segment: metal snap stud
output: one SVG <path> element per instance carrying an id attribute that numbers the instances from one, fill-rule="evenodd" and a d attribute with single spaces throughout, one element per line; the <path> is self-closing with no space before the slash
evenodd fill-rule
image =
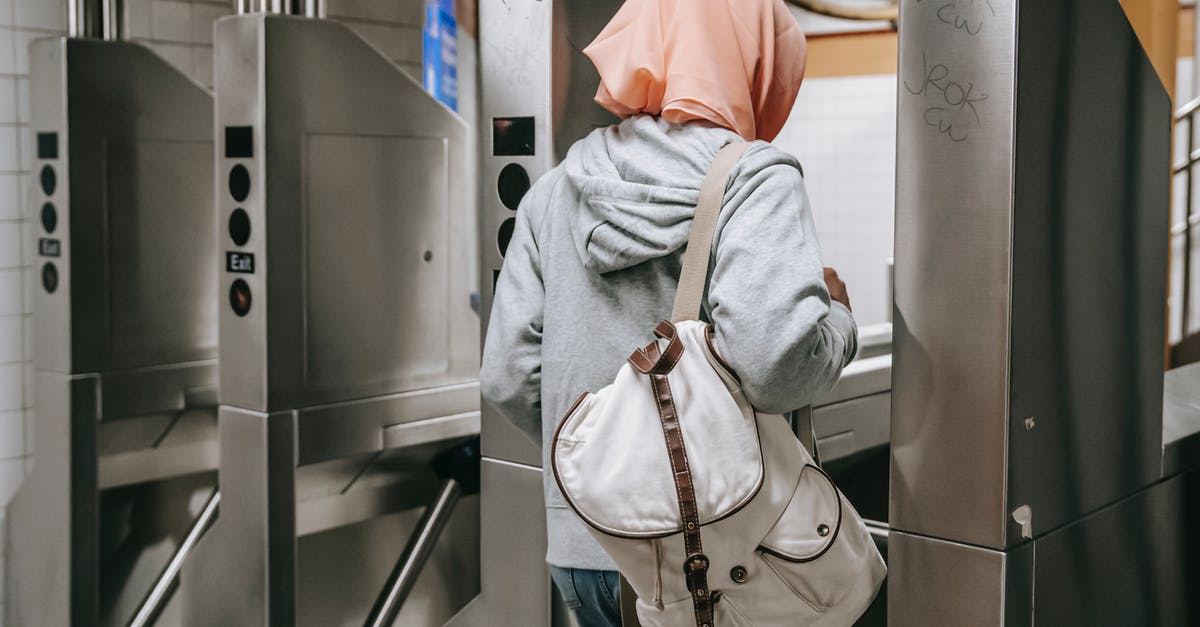
<path id="1" fill-rule="evenodd" d="M 688 522 L 687 522 L 686 526 L 688 530 L 692 530 L 695 529 L 695 523 L 690 521 Z"/>
<path id="2" fill-rule="evenodd" d="M 820 524 L 817 529 L 818 536 L 824 537 L 828 536 L 830 532 L 830 528 L 824 524 Z"/>
<path id="3" fill-rule="evenodd" d="M 739 565 L 732 568 L 730 572 L 730 578 L 736 583 L 740 584 L 745 583 L 748 577 L 748 570 L 743 566 Z"/>

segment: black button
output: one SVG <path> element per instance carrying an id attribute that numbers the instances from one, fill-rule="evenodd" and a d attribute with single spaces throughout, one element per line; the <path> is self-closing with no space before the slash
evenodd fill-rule
<path id="1" fill-rule="evenodd" d="M 514 163 L 506 165 L 502 170 L 498 178 L 498 192 L 503 205 L 512 210 L 517 210 L 521 201 L 530 188 L 530 179 L 526 170 L 520 165 Z"/>
<path id="2" fill-rule="evenodd" d="M 228 224 L 229 234 L 236 245 L 241 246 L 247 243 L 250 236 L 251 230 L 250 220 L 248 215 L 243 209 L 238 208 L 231 213 Z"/>
<path id="3" fill-rule="evenodd" d="M 234 312 L 239 316 L 245 316 L 250 310 L 252 302 L 252 298 L 249 285 L 243 279 L 239 279 L 234 281 L 230 289 L 229 297 L 231 306 Z"/>
<path id="4" fill-rule="evenodd" d="M 818 535 L 821 537 L 825 537 L 829 535 L 830 531 L 830 527 L 824 524 L 820 524 L 817 529 Z"/>
<path id="5" fill-rule="evenodd" d="M 53 195 L 56 189 L 56 174 L 53 168 L 46 164 L 41 170 L 40 175 L 40 184 L 45 195 L 49 196 Z"/>
<path id="6" fill-rule="evenodd" d="M 41 276 L 44 289 L 49 293 L 54 293 L 58 287 L 59 279 L 57 269 L 53 263 L 47 262 L 42 266 Z"/>
<path id="7" fill-rule="evenodd" d="M 249 173 L 245 166 L 239 164 L 232 169 L 229 175 L 229 190 L 234 199 L 239 202 L 243 201 L 248 197 L 251 183 Z"/>
<path id="8" fill-rule="evenodd" d="M 57 224 L 57 213 L 53 204 L 48 202 L 43 204 L 40 213 L 40 220 L 44 230 L 48 233 L 52 233 L 55 231 Z"/>
<path id="9" fill-rule="evenodd" d="M 743 566 L 739 565 L 732 568 L 730 572 L 730 577 L 733 582 L 740 584 L 745 583 L 748 577 L 748 570 Z"/>
<path id="10" fill-rule="evenodd" d="M 498 235 L 498 245 L 501 256 L 504 257 L 513 235 L 515 227 L 515 219 L 510 217 L 503 222 L 499 228 Z"/>
<path id="11" fill-rule="evenodd" d="M 57 133 L 49 132 L 37 133 L 37 159 L 58 159 L 58 142 Z"/>

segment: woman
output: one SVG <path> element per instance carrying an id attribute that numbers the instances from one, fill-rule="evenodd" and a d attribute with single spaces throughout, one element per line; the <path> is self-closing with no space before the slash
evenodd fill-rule
<path id="1" fill-rule="evenodd" d="M 602 78 L 595 101 L 624 120 L 577 141 L 561 164 L 539 179 L 521 203 L 491 313 L 481 375 L 482 395 L 548 452 L 557 423 L 579 393 L 608 385 L 633 348 L 643 345 L 657 322 L 669 317 L 686 240 L 702 180 L 719 149 L 733 141 L 755 141 L 732 173 L 717 226 L 704 313 L 713 324 L 715 345 L 741 379 L 748 398 L 759 410 L 780 414 L 806 405 L 834 383 L 856 349 L 856 331 L 844 285 L 832 270 L 824 270 L 799 163 L 768 143 L 782 129 L 797 95 L 805 67 L 805 38 L 782 0 L 628 0 L 586 51 Z M 597 545 L 548 477 L 545 483 L 549 562 L 554 581 L 582 627 L 619 626 L 618 577 L 611 559 Z"/>

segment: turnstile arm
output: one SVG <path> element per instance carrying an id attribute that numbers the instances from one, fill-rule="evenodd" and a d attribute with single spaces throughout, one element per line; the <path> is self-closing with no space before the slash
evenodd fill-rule
<path id="1" fill-rule="evenodd" d="M 220 491 L 216 490 L 209 498 L 197 519 L 164 569 L 130 621 L 127 627 L 145 627 L 155 622 L 177 586 L 179 573 L 188 555 L 215 520 L 221 498 Z"/>

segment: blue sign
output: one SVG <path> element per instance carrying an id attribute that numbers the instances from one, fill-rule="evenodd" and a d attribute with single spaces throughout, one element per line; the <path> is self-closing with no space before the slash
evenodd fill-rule
<path id="1" fill-rule="evenodd" d="M 454 0 L 425 0 L 425 25 L 423 39 L 423 81 L 425 89 L 437 99 L 453 110 L 457 110 L 457 28 L 455 16 Z"/>

